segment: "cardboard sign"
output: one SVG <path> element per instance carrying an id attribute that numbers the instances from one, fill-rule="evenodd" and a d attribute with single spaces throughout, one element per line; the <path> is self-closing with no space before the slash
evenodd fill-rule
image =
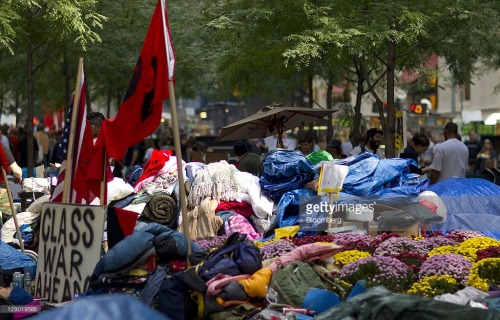
<path id="1" fill-rule="evenodd" d="M 37 267 L 35 296 L 45 298 L 56 303 L 73 300 L 74 294 L 87 291 L 90 281 L 90 277 L 101 256 L 102 241 L 105 217 L 105 207 L 54 203 L 44 203 L 41 215 L 41 221 Z"/>
<path id="2" fill-rule="evenodd" d="M 339 165 L 332 163 L 326 162 L 322 164 L 322 165 L 318 182 L 318 195 L 332 194 L 340 192 L 349 169 L 348 166 L 343 165 Z"/>

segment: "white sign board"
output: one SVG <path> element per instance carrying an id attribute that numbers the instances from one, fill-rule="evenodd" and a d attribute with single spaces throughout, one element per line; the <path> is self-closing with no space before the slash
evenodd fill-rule
<path id="1" fill-rule="evenodd" d="M 337 165 L 333 163 L 328 162 L 324 162 L 322 165 L 318 182 L 318 195 L 322 195 L 336 193 L 340 192 L 342 188 L 345 179 L 349 171 L 349 167 L 344 165 Z"/>
<path id="2" fill-rule="evenodd" d="M 37 267 L 35 296 L 45 298 L 52 302 L 58 303 L 73 300 L 74 294 L 84 292 L 88 290 L 91 275 L 101 256 L 102 241 L 105 217 L 105 207 L 54 203 L 44 203 L 41 215 L 41 221 Z"/>

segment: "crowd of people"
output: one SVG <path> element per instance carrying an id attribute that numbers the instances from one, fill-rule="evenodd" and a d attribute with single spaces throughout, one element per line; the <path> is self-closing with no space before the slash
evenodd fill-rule
<path id="1" fill-rule="evenodd" d="M 428 175 L 431 184 L 450 178 L 462 178 L 474 174 L 480 174 L 486 169 L 496 168 L 498 160 L 491 139 L 485 139 L 481 142 L 474 131 L 469 132 L 467 141 L 463 142 L 458 130 L 458 126 L 452 121 L 445 126 L 439 142 L 435 143 L 432 135 L 409 133 L 408 145 L 398 157 L 415 161 L 410 166 L 410 172 L 420 175 Z M 349 141 L 343 142 L 336 137 L 332 139 L 322 148 L 315 141 L 315 134 L 309 131 L 298 132 L 295 150 L 307 155 L 316 150 L 325 150 L 335 159 L 343 159 L 349 156 L 354 156 L 366 152 L 375 154 L 381 159 L 385 158 L 384 151 L 381 147 L 383 139 L 383 131 L 377 128 L 370 128 L 358 144 Z M 262 144 L 263 139 L 256 139 L 245 142 L 237 142 L 234 147 L 235 153 L 239 157 L 241 171 L 246 171 L 258 175 L 262 173 L 261 152 L 251 146 L 257 141 Z"/>
<path id="2" fill-rule="evenodd" d="M 491 140 L 487 139 L 481 140 L 474 131 L 469 131 L 467 140 L 463 143 L 456 124 L 449 122 L 437 142 L 432 135 L 408 132 L 408 144 L 399 157 L 415 160 L 415 164 L 410 166 L 411 173 L 422 175 L 428 174 L 432 183 L 451 177 L 462 177 L 473 174 L 479 174 L 486 169 L 497 167 L 498 159 Z M 342 159 L 365 152 L 375 153 L 380 159 L 385 157 L 381 144 L 383 140 L 383 131 L 377 128 L 370 128 L 358 143 L 352 141 L 352 133 L 349 140 L 343 142 L 337 135 L 327 143 L 322 139 L 318 139 L 314 131 L 302 131 L 287 138 L 289 142 L 287 147 L 307 155 L 317 150 L 323 150 L 329 153 L 333 159 Z M 114 176 L 128 178 L 136 166 L 142 167 L 149 159 L 154 149 L 174 149 L 173 130 L 168 126 L 161 125 L 154 134 L 129 148 L 124 158 L 113 160 Z M 25 128 L 2 125 L 0 131 L 2 145 L 11 152 L 10 159 L 13 166 L 12 173 L 20 179 L 20 170 L 15 166 L 22 168 L 22 175 L 26 177 L 28 162 L 28 140 Z M 239 169 L 260 176 L 263 172 L 262 163 L 263 155 L 275 148 L 267 144 L 265 139 L 249 139 L 236 142 L 233 147 Z M 36 165 L 48 167 L 63 160 L 57 158 L 57 148 L 63 131 L 49 131 L 39 123 L 33 136 L 34 153 Z M 190 162 L 194 152 L 205 154 L 210 147 L 204 142 L 198 140 L 196 130 L 180 132 L 181 152 L 184 161 Z M 102 122 L 105 118 L 101 112 L 92 112 L 87 116 L 94 139 L 96 139 Z"/>

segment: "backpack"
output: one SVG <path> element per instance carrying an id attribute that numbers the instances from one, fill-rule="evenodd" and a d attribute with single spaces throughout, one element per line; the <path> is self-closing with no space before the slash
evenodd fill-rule
<path id="1" fill-rule="evenodd" d="M 236 232 L 229 236 L 224 245 L 210 254 L 204 262 L 196 266 L 197 273 L 205 282 L 211 279 L 220 273 L 232 276 L 239 274 L 252 274 L 262 268 L 262 260 L 260 250 L 252 242 L 246 241 L 246 234 L 241 235 Z"/>
<path id="2" fill-rule="evenodd" d="M 269 286 L 278 294 L 277 301 L 281 304 L 286 304 L 295 307 L 301 307 L 305 296 L 310 289 L 313 288 L 325 289 L 326 288 L 320 277 L 312 267 L 308 263 L 300 262 L 296 262 L 278 270 L 274 273 Z"/>

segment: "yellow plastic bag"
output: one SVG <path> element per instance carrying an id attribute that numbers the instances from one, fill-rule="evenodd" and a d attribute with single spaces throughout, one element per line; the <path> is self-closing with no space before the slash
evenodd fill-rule
<path id="1" fill-rule="evenodd" d="M 289 226 L 287 227 L 286 227 L 275 229 L 275 235 L 274 239 L 278 240 L 286 237 L 293 237 L 299 232 L 300 228 L 300 226 Z"/>

